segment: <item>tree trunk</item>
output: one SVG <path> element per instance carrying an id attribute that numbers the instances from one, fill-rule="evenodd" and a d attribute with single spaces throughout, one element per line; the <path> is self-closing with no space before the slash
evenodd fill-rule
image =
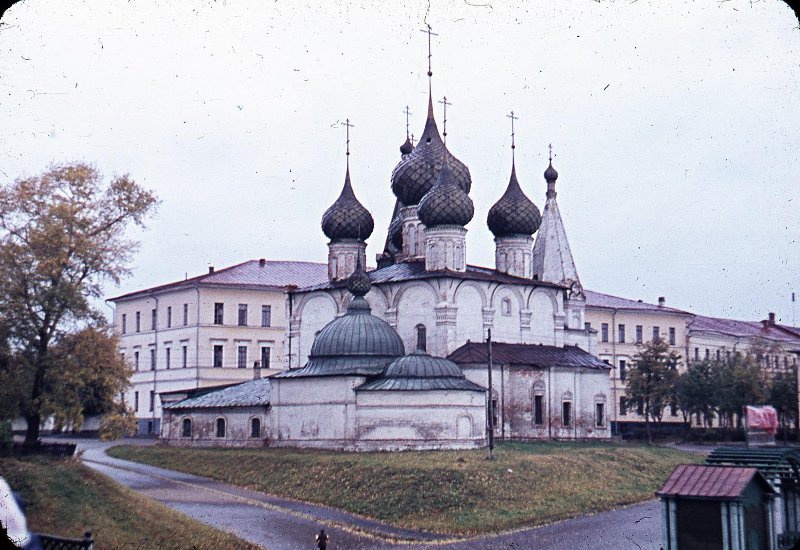
<path id="1" fill-rule="evenodd" d="M 40 431 L 41 417 L 39 413 L 31 413 L 24 416 L 25 417 L 27 424 L 26 434 L 24 444 L 27 446 L 39 444 L 38 443 Z"/>
<path id="2" fill-rule="evenodd" d="M 648 441 L 648 445 L 652 445 L 652 437 L 650 425 L 650 407 L 647 403 L 645 410 L 645 418 L 646 432 Z"/>

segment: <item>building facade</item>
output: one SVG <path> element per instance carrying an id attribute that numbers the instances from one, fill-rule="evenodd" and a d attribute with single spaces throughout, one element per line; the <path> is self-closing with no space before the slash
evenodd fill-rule
<path id="1" fill-rule="evenodd" d="M 120 353 L 133 369 L 131 384 L 124 396 L 125 401 L 136 414 L 139 434 L 156 434 L 160 432 L 161 404 L 158 397 L 161 393 L 215 386 L 251 380 L 256 364 L 265 375 L 283 368 L 286 327 L 286 287 L 310 285 L 326 278 L 326 265 L 312 263 L 253 260 L 217 271 L 210 267 L 208 274 L 127 294 L 110 299 L 115 304 L 114 325 L 120 337 Z"/>

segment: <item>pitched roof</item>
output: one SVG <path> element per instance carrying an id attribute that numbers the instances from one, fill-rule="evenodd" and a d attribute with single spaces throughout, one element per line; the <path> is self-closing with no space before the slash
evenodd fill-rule
<path id="1" fill-rule="evenodd" d="M 759 338 L 767 340 L 795 344 L 800 350 L 800 335 L 787 328 L 765 321 L 758 321 L 754 322 L 702 316 L 694 316 L 688 326 L 689 331 L 710 332 L 744 338 Z"/>
<path id="2" fill-rule="evenodd" d="M 492 347 L 493 362 L 506 364 L 529 365 L 536 367 L 577 367 L 608 371 L 611 367 L 596 357 L 576 346 L 568 345 L 561 347 L 531 344 L 520 344 L 493 342 Z M 483 342 L 477 343 L 468 342 L 451 353 L 448 357 L 451 361 L 462 364 L 469 363 L 486 363 L 488 359 L 488 351 L 487 344 Z"/>
<path id="3" fill-rule="evenodd" d="M 789 447 L 769 447 L 753 448 L 731 447 L 718 447 L 713 450 L 706 459 L 706 464 L 713 465 L 725 465 L 757 468 L 766 479 L 774 483 L 782 483 L 785 479 L 795 483 L 800 482 L 800 471 L 797 470 L 796 465 L 800 464 L 800 452 L 797 448 Z"/>
<path id="4" fill-rule="evenodd" d="M 145 295 L 200 286 L 209 286 L 260 287 L 276 289 L 283 288 L 290 285 L 300 287 L 318 284 L 327 280 L 327 265 L 320 263 L 293 261 L 273 261 L 249 260 L 242 263 L 188 279 L 136 291 L 109 299 L 117 301 L 139 297 Z"/>
<path id="5" fill-rule="evenodd" d="M 436 271 L 426 271 L 424 261 L 402 262 L 379 268 L 368 272 L 371 282 L 375 284 L 446 277 L 473 280 L 480 280 L 511 284 L 523 284 L 557 288 L 564 288 L 563 285 L 536 280 L 516 277 L 499 272 L 494 269 L 479 266 L 467 265 L 465 272 L 460 272 L 444 270 Z M 299 289 L 295 292 L 307 292 L 346 287 L 347 280 L 332 282 L 328 282 Z"/>
<path id="6" fill-rule="evenodd" d="M 585 290 L 586 306 L 598 308 L 661 312 L 680 314 L 687 315 L 692 315 L 691 313 L 674 308 L 647 303 L 640 300 L 633 300 L 606 294 L 595 291 Z"/>
<path id="7" fill-rule="evenodd" d="M 543 210 L 541 225 L 537 233 L 532 252 L 532 265 L 533 273 L 537 275 L 540 280 L 559 283 L 568 286 L 575 284 L 579 287 L 581 286 L 577 271 L 554 193 L 548 196 Z"/>
<path id="8" fill-rule="evenodd" d="M 177 409 L 204 408 L 237 407 L 264 406 L 269 405 L 270 393 L 270 381 L 267 377 L 242 383 L 205 393 L 195 397 L 188 398 L 178 402 L 165 405 L 163 408 L 173 410 Z"/>
<path id="9" fill-rule="evenodd" d="M 660 496 L 676 496 L 702 498 L 729 499 L 737 499 L 741 497 L 744 490 L 755 478 L 768 493 L 776 493 L 756 468 L 681 464 L 677 466 L 663 486 L 656 494 Z"/>

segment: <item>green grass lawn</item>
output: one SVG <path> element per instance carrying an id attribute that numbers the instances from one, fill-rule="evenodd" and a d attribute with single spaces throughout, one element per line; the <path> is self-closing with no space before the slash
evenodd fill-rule
<path id="1" fill-rule="evenodd" d="M 80 538 L 87 529 L 93 532 L 96 550 L 129 548 L 134 549 L 253 549 L 257 547 L 228 534 L 209 527 L 117 484 L 108 478 L 87 468 L 74 459 L 19 458 L 0 458 L 0 473 L 24 499 L 29 527 L 33 531 L 75 538 Z"/>
<path id="2" fill-rule="evenodd" d="M 457 534 L 475 534 L 546 523 L 654 498 L 654 494 L 678 463 L 700 463 L 701 457 L 667 448 L 601 443 L 506 443 L 496 448 L 494 461 L 485 461 L 486 451 L 439 451 L 392 453 L 346 453 L 285 449 L 183 449 L 164 447 L 119 446 L 109 450 L 111 456 L 201 475 L 268 493 L 331 506 L 400 526 Z"/>

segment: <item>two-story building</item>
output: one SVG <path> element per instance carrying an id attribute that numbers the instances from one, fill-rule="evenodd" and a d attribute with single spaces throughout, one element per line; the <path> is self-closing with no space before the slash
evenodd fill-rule
<path id="1" fill-rule="evenodd" d="M 241 382 L 254 378 L 253 368 L 258 366 L 260 375 L 266 376 L 284 368 L 287 305 L 286 294 L 291 288 L 313 285 L 328 279 L 325 264 L 290 261 L 267 261 L 260 258 L 215 271 L 212 266 L 207 274 L 130 293 L 110 299 L 115 305 L 114 324 L 120 338 L 120 352 L 134 370 L 130 386 L 123 399 L 135 411 L 139 433 L 158 433 L 161 418 L 160 393 L 186 390 Z"/>

